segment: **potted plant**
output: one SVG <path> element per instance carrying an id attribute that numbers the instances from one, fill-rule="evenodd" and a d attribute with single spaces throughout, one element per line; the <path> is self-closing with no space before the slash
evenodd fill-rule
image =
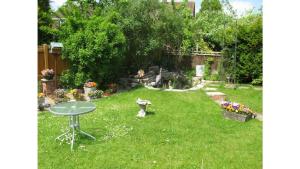
<path id="1" fill-rule="evenodd" d="M 76 99 L 74 100 L 80 100 L 81 99 L 81 95 L 78 89 L 73 89 L 69 91 L 71 92 L 69 93 L 74 97 L 70 100 Z"/>
<path id="2" fill-rule="evenodd" d="M 244 105 L 237 103 L 227 101 L 223 101 L 221 104 L 221 106 L 223 109 L 223 114 L 225 118 L 234 120 L 242 122 L 245 122 L 251 119 L 251 118 L 256 116 L 255 112 L 254 112 L 249 108 Z"/>
<path id="3" fill-rule="evenodd" d="M 55 96 L 58 98 L 64 98 L 65 97 L 65 93 L 64 89 L 56 89 L 54 92 Z"/>
<path id="4" fill-rule="evenodd" d="M 69 100 L 67 96 L 66 97 L 66 93 L 64 89 L 57 89 L 54 91 L 55 97 L 55 102 L 57 103 L 64 102 Z"/>
<path id="5" fill-rule="evenodd" d="M 103 94 L 103 91 L 101 90 L 97 90 L 93 91 L 92 90 L 89 94 L 88 92 L 88 96 L 92 99 L 101 98 Z"/>
<path id="6" fill-rule="evenodd" d="M 43 79 L 48 80 L 53 80 L 54 76 L 54 72 L 53 69 L 45 69 L 41 71 L 41 72 Z"/>
<path id="7" fill-rule="evenodd" d="M 44 109 L 45 100 L 45 96 L 44 93 L 39 93 L 38 96 L 38 109 L 41 111 L 45 110 Z"/>
<path id="8" fill-rule="evenodd" d="M 84 85 L 84 92 L 87 96 L 89 92 L 90 94 L 91 91 L 95 91 L 96 89 L 97 84 L 94 82 L 86 82 Z"/>

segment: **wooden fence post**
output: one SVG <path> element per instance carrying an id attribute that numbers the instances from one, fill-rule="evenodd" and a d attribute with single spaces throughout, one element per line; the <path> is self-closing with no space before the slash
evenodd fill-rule
<path id="1" fill-rule="evenodd" d="M 48 45 L 47 44 L 43 44 L 44 59 L 45 63 L 45 69 L 48 69 L 49 68 L 48 59 L 49 59 L 48 56 L 49 56 Z"/>

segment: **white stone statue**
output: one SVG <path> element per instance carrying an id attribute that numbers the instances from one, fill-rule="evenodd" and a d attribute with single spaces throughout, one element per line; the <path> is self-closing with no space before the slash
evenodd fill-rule
<path id="1" fill-rule="evenodd" d="M 139 106 L 139 107 L 142 109 L 138 112 L 137 117 L 145 117 L 146 113 L 146 109 L 148 105 L 151 105 L 151 102 L 147 100 L 143 100 L 139 98 L 138 98 L 136 102 Z"/>

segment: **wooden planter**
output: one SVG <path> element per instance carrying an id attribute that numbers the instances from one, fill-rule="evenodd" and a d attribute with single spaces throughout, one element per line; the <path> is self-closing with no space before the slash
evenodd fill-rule
<path id="1" fill-rule="evenodd" d="M 240 114 L 232 112 L 227 111 L 223 111 L 224 118 L 233 120 L 243 122 L 245 122 L 251 119 L 252 117 L 252 115 L 248 115 Z"/>

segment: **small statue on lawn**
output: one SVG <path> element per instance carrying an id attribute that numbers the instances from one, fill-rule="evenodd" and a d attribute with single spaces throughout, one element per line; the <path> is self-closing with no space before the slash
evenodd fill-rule
<path id="1" fill-rule="evenodd" d="M 151 102 L 147 100 L 143 100 L 139 98 L 138 98 L 136 102 L 139 106 L 139 107 L 142 109 L 138 112 L 137 117 L 145 117 L 146 113 L 146 109 L 148 105 L 151 105 Z"/>

